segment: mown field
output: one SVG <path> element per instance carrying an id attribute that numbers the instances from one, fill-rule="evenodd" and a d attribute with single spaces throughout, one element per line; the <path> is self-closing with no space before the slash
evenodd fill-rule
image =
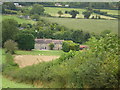
<path id="1" fill-rule="evenodd" d="M 116 20 L 95 20 L 87 19 L 89 20 L 85 19 L 79 19 L 65 18 L 60 18 L 46 17 L 42 17 L 45 19 L 49 21 L 50 22 L 54 22 L 64 26 L 70 29 L 79 30 L 88 31 L 89 32 L 93 32 L 98 34 L 103 31 L 106 30 L 110 30 L 114 33 L 117 33 L 118 31 L 118 21 Z"/>
<path id="2" fill-rule="evenodd" d="M 13 19 L 17 21 L 19 21 L 17 22 L 21 24 L 22 23 L 27 23 L 34 24 L 36 22 L 32 20 L 22 19 L 20 18 L 15 15 L 3 15 L 2 18 L 2 20 L 9 19 Z"/>
<path id="3" fill-rule="evenodd" d="M 84 18 L 84 16 L 82 14 L 83 11 L 84 13 L 85 9 L 81 9 L 71 8 L 66 8 L 52 7 L 45 7 L 45 12 L 51 15 L 51 16 L 55 16 L 58 17 L 59 16 L 57 12 L 60 11 L 64 12 L 63 13 L 62 17 L 71 17 L 71 15 L 67 14 L 65 14 L 65 11 L 76 10 L 80 13 L 77 15 L 77 18 Z M 114 10 L 106 10 L 107 12 L 114 15 L 114 13 L 117 14 L 117 10 L 112 11 Z M 100 18 L 111 19 L 116 19 L 114 18 L 102 15 L 99 15 L 100 16 L 102 17 Z M 99 14 L 97 14 L 93 13 L 90 18 L 93 16 L 95 16 Z M 102 10 L 101 9 L 101 11 L 102 11 Z M 104 10 L 103 9 L 103 11 L 104 11 Z"/>

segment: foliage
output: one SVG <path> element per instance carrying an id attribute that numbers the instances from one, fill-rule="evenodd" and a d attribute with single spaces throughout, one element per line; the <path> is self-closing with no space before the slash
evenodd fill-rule
<path id="1" fill-rule="evenodd" d="M 102 31 L 100 35 L 103 37 L 107 36 L 106 35 L 111 33 L 111 31 L 109 30 L 104 30 L 106 31 Z"/>
<path id="2" fill-rule="evenodd" d="M 31 8 L 30 14 L 35 14 L 42 15 L 44 12 L 45 11 L 43 6 L 38 4 L 34 4 L 32 10 Z"/>
<path id="3" fill-rule="evenodd" d="M 40 18 L 38 14 L 34 15 L 32 17 L 33 20 L 39 21 Z"/>
<path id="4" fill-rule="evenodd" d="M 50 50 L 53 50 L 54 46 L 54 43 L 51 43 L 49 44 Z"/>
<path id="5" fill-rule="evenodd" d="M 7 20 L 3 20 L 2 23 L 2 37 L 3 43 L 8 40 L 10 39 L 14 40 L 17 33 L 18 33 L 18 29 L 17 28 L 18 24 L 16 20 L 12 19 L 5 19 Z"/>
<path id="6" fill-rule="evenodd" d="M 4 2 L 2 6 L 3 8 L 13 10 L 17 10 L 17 8 L 14 4 L 13 2 Z"/>
<path id="7" fill-rule="evenodd" d="M 62 14 L 63 16 L 63 12 L 62 11 L 58 11 L 58 12 L 60 18 Z"/>
<path id="8" fill-rule="evenodd" d="M 6 53 L 9 53 L 14 54 L 15 52 L 15 50 L 19 49 L 17 47 L 17 43 L 12 40 L 7 40 L 4 44 L 4 48 L 6 49 Z"/>
<path id="9" fill-rule="evenodd" d="M 76 18 L 77 14 L 79 14 L 79 12 L 75 10 L 70 10 L 72 11 L 65 11 L 65 13 L 67 13 L 73 16 L 72 17 L 72 18 Z"/>
<path id="10" fill-rule="evenodd" d="M 62 50 L 65 52 L 69 52 L 71 50 L 75 51 L 79 51 L 79 44 L 74 43 L 71 41 L 64 41 L 62 45 Z"/>
<path id="11" fill-rule="evenodd" d="M 89 19 L 90 15 L 91 17 L 92 12 L 90 11 L 86 11 L 81 14 L 83 14 L 85 19 Z"/>
<path id="12" fill-rule="evenodd" d="M 16 41 L 18 44 L 19 49 L 26 50 L 30 50 L 34 48 L 34 42 L 35 44 L 34 37 L 32 34 L 25 33 L 21 33 L 16 36 Z"/>

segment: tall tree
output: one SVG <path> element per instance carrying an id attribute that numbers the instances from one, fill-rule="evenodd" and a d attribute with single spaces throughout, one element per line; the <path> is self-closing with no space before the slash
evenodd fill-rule
<path id="1" fill-rule="evenodd" d="M 35 41 L 33 40 L 35 39 L 33 35 L 31 34 L 25 33 L 21 33 L 17 35 L 16 40 L 16 41 L 18 44 L 19 49 L 26 50 L 30 50 L 34 48 Z"/>
<path id="2" fill-rule="evenodd" d="M 13 19 L 5 19 L 7 20 L 3 20 L 2 23 L 2 39 L 3 43 L 7 40 L 11 39 L 14 40 L 15 38 L 15 37 L 19 31 L 17 27 L 18 26 L 18 22 Z"/>

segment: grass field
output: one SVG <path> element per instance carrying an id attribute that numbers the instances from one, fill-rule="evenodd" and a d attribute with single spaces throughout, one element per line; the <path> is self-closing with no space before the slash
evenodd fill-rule
<path id="1" fill-rule="evenodd" d="M 16 54 L 23 55 L 40 55 L 53 56 L 53 55 L 55 56 L 59 56 L 64 52 L 60 50 L 61 51 L 53 50 L 44 51 L 40 50 L 42 51 L 38 50 L 39 51 L 35 50 L 31 51 L 25 51 L 20 50 L 16 51 Z"/>
<path id="2" fill-rule="evenodd" d="M 58 18 L 46 17 L 42 17 L 45 19 L 49 21 L 50 22 L 55 22 L 66 27 L 70 29 L 79 30 L 81 30 L 91 32 L 98 33 L 98 34 L 102 31 L 106 30 L 110 30 L 114 33 L 117 33 L 118 31 L 118 21 L 116 20 L 97 20 L 87 19 L 89 20 L 85 19 L 79 19 L 65 18 Z"/>
<path id="3" fill-rule="evenodd" d="M 27 23 L 34 24 L 36 22 L 32 20 L 22 19 L 14 15 L 3 15 L 2 18 L 2 20 L 7 19 L 13 19 L 17 21 L 19 22 L 17 23 Z"/>
<path id="4" fill-rule="evenodd" d="M 102 9 L 100 10 L 108 13 L 109 14 L 116 15 L 120 14 L 118 12 L 118 10 L 112 10 Z"/>
<path id="5" fill-rule="evenodd" d="M 84 18 L 84 16 L 82 14 L 83 11 L 84 13 L 85 9 L 81 9 L 71 8 L 66 8 L 52 7 L 45 7 L 45 12 L 51 15 L 52 16 L 57 16 L 58 17 L 59 16 L 57 12 L 60 11 L 64 12 L 63 13 L 62 17 L 71 17 L 71 15 L 67 14 L 65 14 L 65 11 L 76 10 L 80 13 L 77 15 L 77 18 Z M 99 15 L 100 16 L 102 17 L 100 18 L 111 19 L 116 19 L 114 18 L 102 15 Z M 107 12 L 115 13 L 114 12 L 117 14 L 117 10 L 111 11 L 113 10 L 110 11 L 109 9 Z M 90 18 L 93 16 L 95 16 L 99 14 L 97 14 L 93 13 Z"/>

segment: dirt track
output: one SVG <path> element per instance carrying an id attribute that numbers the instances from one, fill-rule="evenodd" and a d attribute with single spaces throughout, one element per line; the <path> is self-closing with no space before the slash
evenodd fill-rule
<path id="1" fill-rule="evenodd" d="M 59 56 L 47 56 L 33 55 L 19 55 L 15 56 L 14 60 L 19 66 L 21 68 L 28 66 L 30 66 L 34 64 L 37 64 L 43 61 L 48 62 L 46 61 L 51 61 L 57 58 L 59 58 Z"/>

